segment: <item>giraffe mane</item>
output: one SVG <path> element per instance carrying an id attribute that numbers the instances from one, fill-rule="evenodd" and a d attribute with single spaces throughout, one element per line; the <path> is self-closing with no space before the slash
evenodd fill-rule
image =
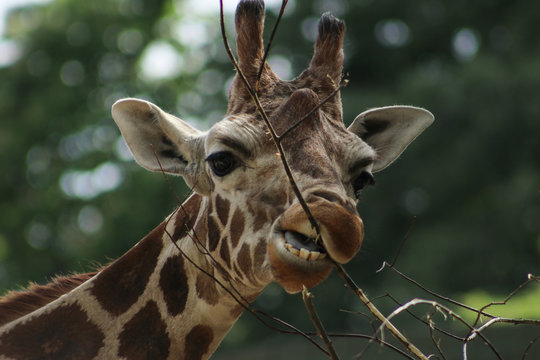
<path id="1" fill-rule="evenodd" d="M 8 323 L 34 311 L 46 305 L 72 290 L 96 275 L 98 271 L 93 272 L 54 277 L 51 283 L 43 285 L 32 283 L 24 290 L 12 291 L 0 298 L 0 326 Z"/>

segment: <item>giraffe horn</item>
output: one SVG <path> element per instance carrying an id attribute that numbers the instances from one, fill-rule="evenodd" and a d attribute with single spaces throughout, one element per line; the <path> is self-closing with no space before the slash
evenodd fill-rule
<path id="1" fill-rule="evenodd" d="M 345 31 L 345 23 L 329 13 L 324 13 L 321 18 L 318 25 L 318 37 L 314 47 L 314 54 L 310 63 L 309 68 L 317 77 L 322 78 L 330 77 L 335 84 L 339 84 L 342 73 L 344 56 L 342 47 Z"/>
<path id="2" fill-rule="evenodd" d="M 237 6 L 235 16 L 235 25 L 237 36 L 237 49 L 240 69 L 251 85 L 255 84 L 259 69 L 264 56 L 263 35 L 265 6 L 263 0 L 241 0 Z M 265 63 L 262 80 L 264 83 L 266 75 L 275 76 Z"/>

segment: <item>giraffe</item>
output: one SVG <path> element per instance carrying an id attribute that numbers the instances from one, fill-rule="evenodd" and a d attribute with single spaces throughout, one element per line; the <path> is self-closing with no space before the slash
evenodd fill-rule
<path id="1" fill-rule="evenodd" d="M 329 275 L 335 263 L 347 263 L 359 251 L 364 235 L 364 225 L 356 209 L 356 203 L 363 188 L 374 183 L 373 174 L 385 168 L 434 120 L 428 110 L 407 106 L 393 106 L 368 110 L 358 115 L 347 129 L 343 123 L 340 93 L 312 112 L 334 90 L 342 76 L 344 23 L 326 12 L 319 21 L 318 36 L 309 67 L 292 81 L 281 81 L 265 62 L 257 88 L 261 103 L 278 135 L 288 132 L 282 143 L 294 179 L 319 228 L 321 238 L 316 241 L 317 235 L 290 183 L 265 125 L 239 75 L 235 76 L 229 94 L 227 114 L 204 133 L 147 101 L 130 98 L 117 101 L 112 108 L 112 115 L 139 165 L 149 170 L 181 175 L 195 192 L 159 225 L 124 255 L 95 272 L 58 278 L 48 285 L 34 285 L 26 291 L 9 293 L 0 303 L 0 359 L 208 359 L 247 305 L 255 299 L 270 282 L 277 282 L 290 294 L 317 285 Z M 241 0 L 237 7 L 235 17 L 239 67 L 249 83 L 255 85 L 263 58 L 264 3 L 260 0 Z M 306 119 L 291 130 L 291 125 L 306 115 Z"/>

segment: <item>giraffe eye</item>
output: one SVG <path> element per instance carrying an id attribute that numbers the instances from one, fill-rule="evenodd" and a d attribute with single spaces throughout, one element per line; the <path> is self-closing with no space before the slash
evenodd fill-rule
<path id="1" fill-rule="evenodd" d="M 240 165 L 239 162 L 234 155 L 226 151 L 222 151 L 209 155 L 206 159 L 215 176 L 222 177 L 230 173 Z"/>
<path id="2" fill-rule="evenodd" d="M 360 198 L 361 190 L 365 188 L 366 186 L 375 184 L 375 180 L 373 176 L 370 172 L 366 171 L 362 171 L 357 177 L 353 179 L 352 184 L 353 188 L 356 198 Z"/>

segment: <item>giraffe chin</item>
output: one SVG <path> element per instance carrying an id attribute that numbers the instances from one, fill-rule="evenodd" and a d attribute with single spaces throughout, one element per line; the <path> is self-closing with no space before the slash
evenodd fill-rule
<path id="1" fill-rule="evenodd" d="M 287 244 L 284 237 L 275 239 L 268 244 L 268 253 L 274 280 L 280 284 L 288 293 L 296 293 L 302 290 L 303 286 L 310 288 L 317 285 L 328 277 L 333 267 L 333 263 L 326 257 L 321 259 L 313 260 L 304 259 L 290 252 L 285 246 Z"/>

